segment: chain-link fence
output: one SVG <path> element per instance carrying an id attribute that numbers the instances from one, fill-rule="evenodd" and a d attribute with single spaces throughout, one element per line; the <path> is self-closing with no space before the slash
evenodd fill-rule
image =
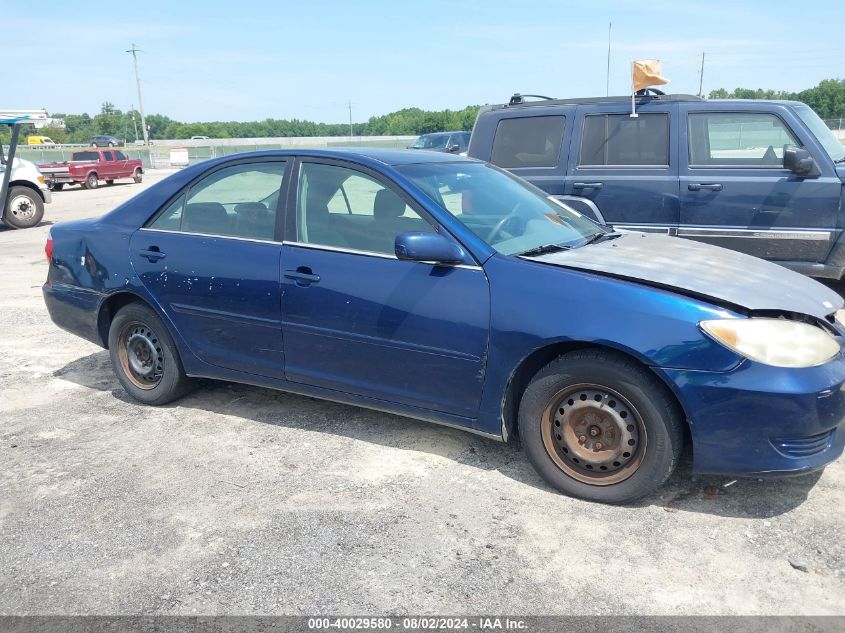
<path id="1" fill-rule="evenodd" d="M 172 140 L 154 142 L 148 147 L 136 147 L 130 146 L 114 148 L 125 153 L 129 159 L 140 159 L 146 168 L 167 168 L 173 166 L 172 150 L 181 150 L 179 166 L 185 165 L 182 159 L 187 151 L 188 165 L 217 157 L 251 151 L 298 148 L 362 147 L 398 149 L 407 147 L 415 137 L 403 136 L 391 137 L 332 137 L 257 139 L 195 139 L 182 141 Z M 37 164 L 70 161 L 74 152 L 84 151 L 87 146 L 73 145 L 49 146 L 30 146 L 20 145 L 17 150 L 17 156 Z"/>

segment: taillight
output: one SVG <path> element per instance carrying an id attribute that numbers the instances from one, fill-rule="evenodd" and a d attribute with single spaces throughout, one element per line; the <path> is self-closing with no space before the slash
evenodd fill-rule
<path id="1" fill-rule="evenodd" d="M 45 255 L 49 263 L 52 259 L 53 253 L 53 241 L 52 237 L 49 233 L 47 239 L 45 246 Z"/>

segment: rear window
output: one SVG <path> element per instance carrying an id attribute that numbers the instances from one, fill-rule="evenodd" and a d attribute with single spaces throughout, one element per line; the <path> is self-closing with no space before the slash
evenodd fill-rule
<path id="1" fill-rule="evenodd" d="M 667 114 L 658 113 L 641 114 L 635 118 L 627 114 L 588 115 L 584 120 L 579 160 L 579 166 L 669 166 L 669 118 Z"/>
<path id="2" fill-rule="evenodd" d="M 73 161 L 99 161 L 99 153 L 91 151 L 81 151 L 79 152 L 73 152 L 71 159 Z"/>
<path id="3" fill-rule="evenodd" d="M 506 168 L 533 167 L 553 167 L 558 165 L 566 118 L 560 115 L 536 117 L 508 118 L 499 121 L 494 139 L 491 158 L 493 164 Z"/>

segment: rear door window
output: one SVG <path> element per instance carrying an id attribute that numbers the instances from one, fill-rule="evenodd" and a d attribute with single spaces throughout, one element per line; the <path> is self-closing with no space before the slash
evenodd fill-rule
<path id="1" fill-rule="evenodd" d="M 211 173 L 191 188 L 186 197 L 182 196 L 161 213 L 151 224 L 150 228 L 164 230 L 179 230 L 183 232 L 264 240 L 274 240 L 277 207 L 286 163 L 281 161 L 233 165 Z"/>
<path id="2" fill-rule="evenodd" d="M 103 152 L 104 160 L 109 162 L 113 162 L 114 160 L 112 152 Z"/>
<path id="3" fill-rule="evenodd" d="M 599 167 L 610 166 L 640 167 L 669 166 L 669 115 L 664 113 L 645 113 L 633 118 L 628 114 L 611 114 L 589 115 L 584 118 L 578 167 Z"/>
<path id="4" fill-rule="evenodd" d="M 558 165 L 566 120 L 566 116 L 558 115 L 506 118 L 499 121 L 493 143 L 491 159 L 492 163 L 504 168 L 537 167 L 554 167 Z"/>
<path id="5" fill-rule="evenodd" d="M 688 117 L 689 159 L 690 166 L 707 167 L 711 166 L 726 167 L 761 167 L 780 168 L 783 164 L 783 152 L 785 148 L 801 145 L 783 121 L 774 114 L 746 112 L 739 113 L 723 112 L 706 112 L 702 113 L 690 113 Z"/>

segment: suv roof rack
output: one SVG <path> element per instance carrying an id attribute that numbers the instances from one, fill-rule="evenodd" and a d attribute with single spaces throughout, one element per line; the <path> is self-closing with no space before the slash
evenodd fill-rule
<path id="1" fill-rule="evenodd" d="M 515 93 L 510 99 L 508 103 L 496 106 L 493 108 L 504 108 L 517 106 L 526 107 L 573 104 L 616 103 L 630 103 L 631 95 L 619 96 L 576 98 L 554 98 L 540 95 L 536 95 Z M 635 94 L 637 104 L 654 101 L 669 102 L 680 102 L 703 101 L 703 97 L 687 94 L 665 94 L 656 89 L 649 92 L 641 91 Z M 525 101 L 526 96 L 540 99 L 537 101 Z"/>

